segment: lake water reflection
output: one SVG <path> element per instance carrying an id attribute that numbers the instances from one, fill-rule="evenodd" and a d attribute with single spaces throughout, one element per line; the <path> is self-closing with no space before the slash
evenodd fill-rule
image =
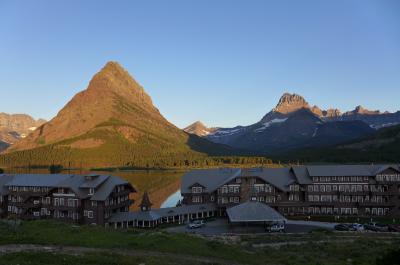
<path id="1" fill-rule="evenodd" d="M 62 173 L 69 174 L 86 174 L 90 173 L 95 174 L 101 174 L 118 176 L 130 182 L 139 191 L 131 195 L 131 199 L 135 199 L 135 203 L 131 207 L 132 210 L 136 210 L 141 201 L 142 196 L 144 191 L 148 191 L 150 199 L 153 204 L 152 208 L 169 207 L 173 207 L 180 199 L 180 181 L 185 171 L 176 170 L 145 170 L 115 171 L 111 172 L 107 171 L 74 170 L 62 171 Z M 48 173 L 48 169 L 8 169 L 5 173 L 19 173 L 23 174 L 28 173 L 35 174 L 44 173 Z"/>

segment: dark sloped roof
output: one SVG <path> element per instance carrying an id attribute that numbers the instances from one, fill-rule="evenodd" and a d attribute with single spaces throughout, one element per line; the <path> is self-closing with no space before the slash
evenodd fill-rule
<path id="1" fill-rule="evenodd" d="M 134 212 L 120 212 L 116 214 L 113 214 L 108 221 L 111 222 L 122 222 L 138 220 L 139 221 L 154 221 L 159 219 L 162 217 L 153 211 L 146 211 L 144 212 L 140 211 L 136 211 Z"/>
<path id="2" fill-rule="evenodd" d="M 148 208 L 152 206 L 152 203 L 151 202 L 147 191 L 145 191 L 143 195 L 142 200 L 139 206 L 141 207 L 145 206 L 143 207 L 148 207 Z"/>
<path id="3" fill-rule="evenodd" d="M 312 180 L 309 175 L 308 172 L 307 167 L 305 166 L 296 166 L 292 167 L 293 172 L 296 178 L 298 183 L 301 184 L 312 184 Z"/>
<path id="4" fill-rule="evenodd" d="M 308 172 L 311 177 L 316 176 L 370 176 L 374 175 L 375 169 L 376 171 L 377 166 L 371 165 L 319 165 L 317 166 L 307 166 Z"/>
<path id="5" fill-rule="evenodd" d="M 162 208 L 154 210 L 152 210 L 156 212 L 159 214 L 164 217 L 168 216 L 172 216 L 188 214 L 196 213 L 201 212 L 215 211 L 217 209 L 216 205 L 211 203 L 212 204 L 203 204 L 187 205 L 183 205 L 175 207 Z"/>
<path id="6" fill-rule="evenodd" d="M 399 172 L 400 172 L 400 166 L 396 165 L 381 165 L 377 167 L 374 173 L 374 175 L 376 175 L 388 169 L 393 169 Z"/>
<path id="7" fill-rule="evenodd" d="M 101 201 L 105 200 L 117 185 L 121 185 L 128 184 L 130 185 L 130 183 L 120 178 L 112 176 L 109 176 L 106 181 L 95 191 L 94 195 L 92 195 L 91 200 Z M 136 189 L 132 187 L 135 191 Z"/>
<path id="8" fill-rule="evenodd" d="M 10 182 L 13 177 L 13 175 L 3 174 L 1 174 L 0 177 L 0 196 L 3 196 L 8 195 L 9 191 L 7 187 L 4 185 L 9 182 Z"/>
<path id="9" fill-rule="evenodd" d="M 229 181 L 239 175 L 241 171 L 240 169 L 204 169 L 200 170 L 192 170 L 188 172 L 182 177 L 181 186 L 181 193 L 190 193 L 191 186 L 197 183 L 201 185 L 206 188 L 206 192 L 212 192 L 225 183 Z"/>
<path id="10" fill-rule="evenodd" d="M 283 191 L 287 191 L 289 189 L 289 185 L 296 181 L 295 177 L 290 170 L 290 168 L 263 168 L 263 170 L 259 173 L 259 177 L 265 181 L 271 184 L 279 189 Z"/>
<path id="11" fill-rule="evenodd" d="M 138 211 L 132 212 L 122 212 L 114 214 L 110 218 L 108 222 L 122 222 L 138 220 L 143 221 L 149 221 L 159 219 L 165 217 L 189 214 L 201 212 L 214 211 L 216 210 L 216 206 L 213 204 L 200 204 L 196 205 L 184 205 L 177 207 L 172 207 L 157 209 L 145 212 Z M 143 213 L 150 213 L 147 215 Z M 157 218 L 155 219 L 150 219 L 151 218 Z M 143 219 L 147 217 L 148 219 Z"/>
<path id="12" fill-rule="evenodd" d="M 61 182 L 71 177 L 73 175 L 65 174 L 17 174 L 4 186 L 21 186 L 42 187 L 55 187 Z"/>
<path id="13" fill-rule="evenodd" d="M 64 180 L 57 184 L 57 187 L 66 188 L 68 188 L 72 190 L 79 198 L 86 198 L 90 196 L 87 191 L 80 189 L 81 184 L 84 183 L 85 179 L 85 176 L 81 175 L 74 175 L 69 178 Z"/>
<path id="14" fill-rule="evenodd" d="M 86 180 L 86 177 L 85 175 L 85 180 L 80 186 L 80 188 L 96 188 L 100 185 L 105 181 L 107 180 L 109 176 L 105 175 L 88 175 L 87 177 L 89 177 L 93 179 L 91 180 Z"/>
<path id="15" fill-rule="evenodd" d="M 267 205 L 266 204 L 254 201 L 249 201 L 227 209 L 226 211 L 230 222 L 281 222 L 286 220 L 282 215 Z"/>

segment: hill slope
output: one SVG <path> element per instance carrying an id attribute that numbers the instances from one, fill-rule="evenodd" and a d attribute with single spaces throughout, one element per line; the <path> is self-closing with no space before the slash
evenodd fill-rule
<path id="1" fill-rule="evenodd" d="M 102 166 L 138 166 L 143 167 L 179 163 L 186 160 L 202 158 L 208 155 L 229 155 L 235 152 L 232 148 L 212 143 L 196 136 L 187 134 L 173 125 L 164 118 L 153 104 L 150 97 L 138 83 L 117 62 L 108 62 L 103 69 L 92 78 L 87 89 L 79 93 L 50 121 L 41 126 L 31 134 L 8 149 L 6 154 L 0 156 L 0 164 L 14 166 L 40 164 L 58 164 L 89 167 Z"/>
<path id="2" fill-rule="evenodd" d="M 400 125 L 380 129 L 373 134 L 367 137 L 359 138 L 359 139 L 332 147 L 305 149 L 294 151 L 276 158 L 281 160 L 290 161 L 313 162 L 338 162 L 342 163 L 361 162 L 369 163 L 386 162 L 393 162 L 398 163 L 400 159 Z"/>

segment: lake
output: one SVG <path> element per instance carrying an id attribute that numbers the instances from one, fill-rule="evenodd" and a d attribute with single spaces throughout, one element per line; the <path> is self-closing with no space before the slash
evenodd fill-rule
<path id="1" fill-rule="evenodd" d="M 181 178 L 186 171 L 176 170 L 123 170 L 110 172 L 108 171 L 73 170 L 72 170 L 66 170 L 61 173 L 68 174 L 97 174 L 112 175 L 120 177 L 131 183 L 139 192 L 131 194 L 131 199 L 135 200 L 134 204 L 131 207 L 132 210 L 137 210 L 141 200 L 144 191 L 148 191 L 150 199 L 153 204 L 153 208 L 173 207 L 181 199 L 180 192 L 180 184 Z M 49 173 L 47 169 L 21 169 L 7 169 L 5 173 L 17 173 L 24 174 L 28 173 L 32 174 Z"/>

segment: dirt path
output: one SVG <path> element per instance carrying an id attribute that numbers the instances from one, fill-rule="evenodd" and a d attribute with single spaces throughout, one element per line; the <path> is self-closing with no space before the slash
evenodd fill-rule
<path id="1" fill-rule="evenodd" d="M 24 244 L 10 244 L 8 245 L 0 245 L 0 255 L 11 253 L 26 252 L 45 252 L 61 254 L 74 255 L 81 255 L 89 253 L 93 253 L 106 252 L 109 254 L 115 254 L 125 256 L 152 256 L 161 257 L 176 258 L 180 260 L 180 261 L 184 260 L 190 262 L 202 263 L 211 264 L 234 265 L 243 265 L 238 263 L 233 263 L 230 261 L 226 261 L 221 259 L 208 257 L 193 256 L 184 254 L 168 253 L 152 251 L 141 250 L 113 249 L 93 248 L 87 247 L 65 246 L 44 245 Z"/>

